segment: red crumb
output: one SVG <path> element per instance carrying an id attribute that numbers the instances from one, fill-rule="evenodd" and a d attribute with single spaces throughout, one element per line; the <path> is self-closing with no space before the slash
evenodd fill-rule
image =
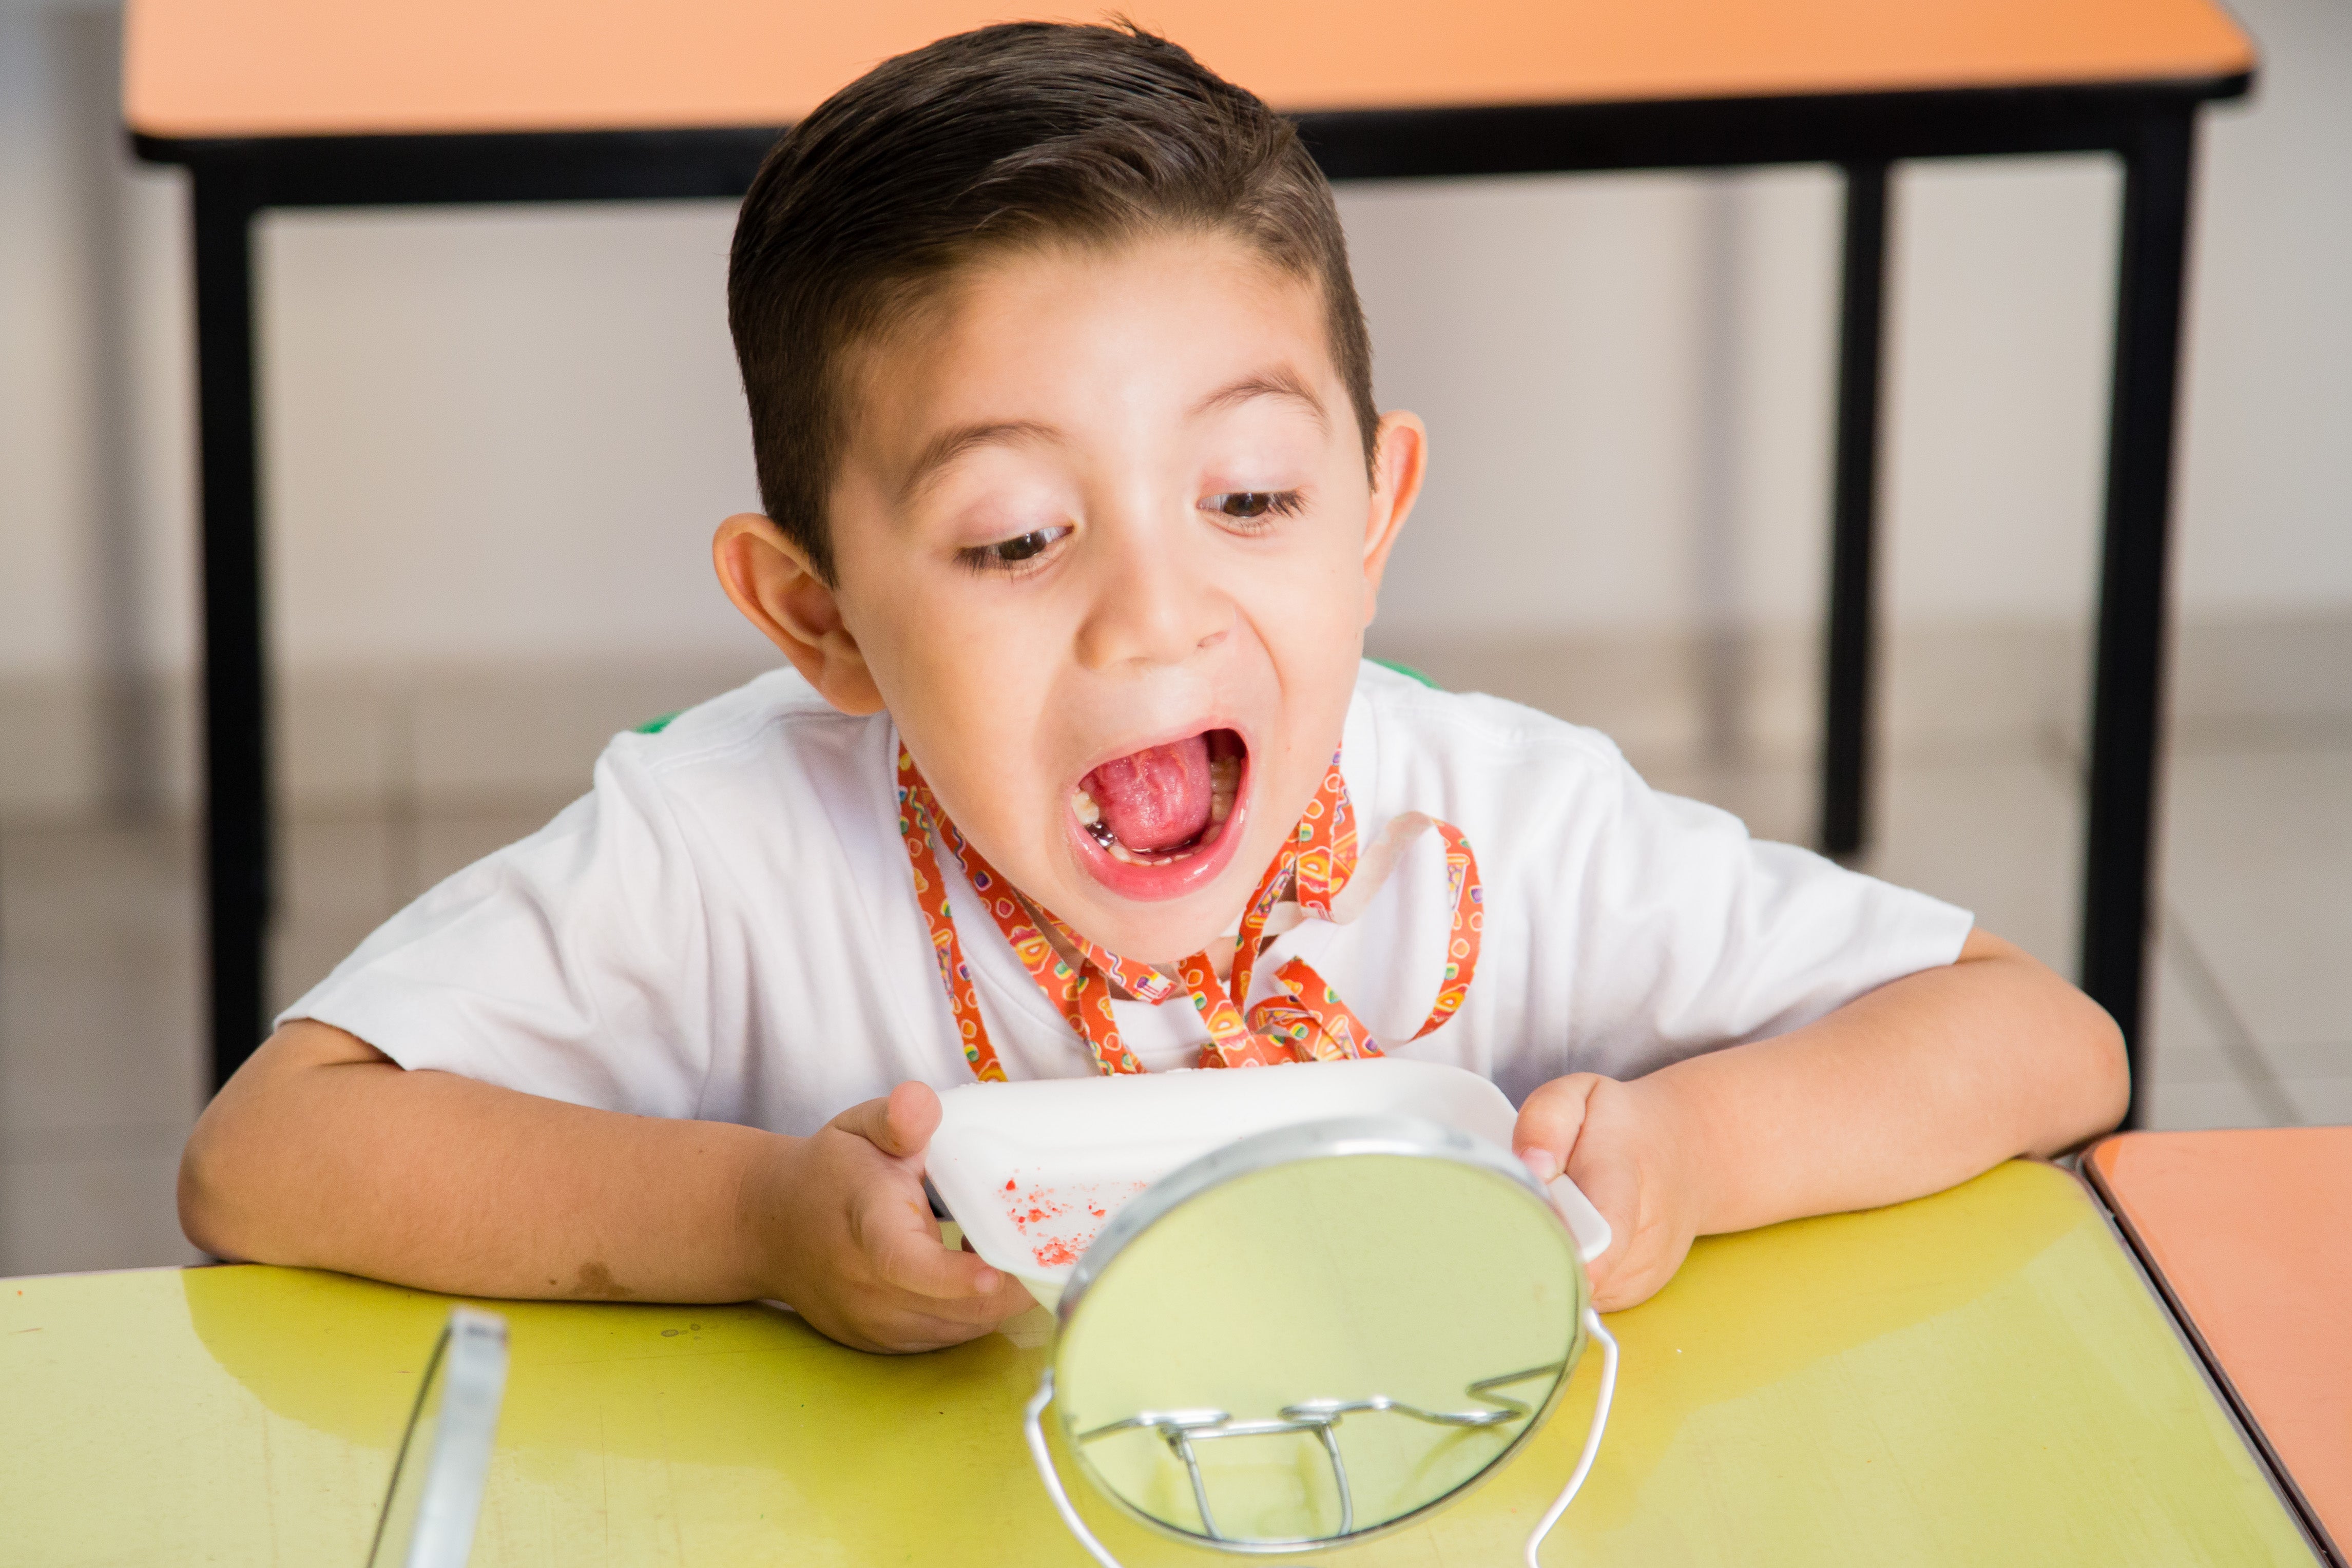
<path id="1" fill-rule="evenodd" d="M 1109 1216 L 1125 1201 L 1147 1184 L 1139 1182 L 1108 1182 L 1059 1185 L 1042 1181 L 1029 1185 L 1024 1192 L 1018 1178 L 1007 1183 L 1005 1192 L 1020 1194 L 1007 1204 L 1007 1217 L 1025 1239 L 1038 1265 L 1053 1268 L 1072 1263 L 1089 1247 Z"/>

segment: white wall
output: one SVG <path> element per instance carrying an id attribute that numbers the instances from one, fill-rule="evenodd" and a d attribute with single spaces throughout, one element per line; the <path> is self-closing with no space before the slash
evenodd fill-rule
<path id="1" fill-rule="evenodd" d="M 735 666 L 762 656 L 708 580 L 709 528 L 753 497 L 742 411 L 723 329 L 724 205 L 290 214 L 268 219 L 260 248 L 274 625 L 283 669 L 604 669 L 681 661 Z M 1436 469 L 1384 606 L 1383 632 L 1425 638 L 1475 633 L 1639 635 L 1695 626 L 1801 627 L 1822 592 L 1838 186 L 1822 170 L 1721 176 L 1621 176 L 1351 187 L 1342 194 L 1388 400 L 1418 408 L 1434 431 Z M 100 133 L 111 110 L 89 82 L 89 24 L 17 0 L 0 5 L 0 687 L 77 681 L 111 660 L 184 673 L 192 660 L 191 453 L 181 192 L 168 171 L 79 177 L 71 148 Z M 1899 622 L 2067 621 L 2090 602 L 2118 183 L 2105 159 L 1914 165 L 1898 182 L 1887 507 L 1891 605 Z M 2254 0 L 2240 7 L 2266 52 L 2261 97 L 2207 119 L 2186 401 L 2179 587 L 2185 617 L 2351 616 L 2352 306 L 2352 11 L 2325 0 Z M 110 282 L 87 253 L 110 214 L 129 259 Z M 91 380 L 110 324 L 121 340 L 115 399 Z M 137 543 L 135 581 L 119 582 L 122 540 Z M 102 461 L 129 476 L 110 504 Z"/>
<path id="2" fill-rule="evenodd" d="M 701 203 L 602 208 L 278 214 L 266 219 L 261 260 L 274 617 L 283 657 L 298 664 L 649 657 L 765 647 L 724 601 L 709 566 L 708 539 L 721 516 L 758 508 L 748 428 L 725 324 L 723 287 L 732 207 Z"/>
<path id="3" fill-rule="evenodd" d="M 161 737 L 140 691 L 149 672 L 186 669 L 193 646 L 194 470 L 182 188 L 173 174 L 132 169 L 122 151 L 113 83 L 119 44 L 111 8 L 0 0 L 0 807 L 81 808 L 106 795 L 134 804 L 184 777 L 184 720 Z M 109 706 L 119 707 L 125 744 L 110 747 L 104 732 Z"/>
<path id="4" fill-rule="evenodd" d="M 1382 611 L 1384 631 L 1425 636 L 1482 622 L 1499 630 L 1619 629 L 1684 621 L 1746 604 L 1802 614 L 1815 595 L 1833 285 L 1818 252 L 1833 235 L 1833 182 L 1815 170 L 1729 179 L 1644 175 L 1353 187 L 1342 193 L 1357 271 L 1373 326 L 1380 398 L 1421 413 L 1432 427 L 1432 472 L 1423 506 L 1401 547 Z M 1790 570 L 1784 543 L 1792 535 L 1802 544 L 1803 566 Z M 1725 528 L 1727 507 L 1746 527 Z"/>
<path id="5" fill-rule="evenodd" d="M 2184 474 L 2181 573 L 2200 604 L 2233 608 L 2340 608 L 2352 595 L 2352 7 L 2333 0 L 2234 0 L 2233 6 L 2265 49 L 2259 96 L 2252 109 L 2215 116 L 2200 195 L 2187 410 L 2190 437 Z"/>

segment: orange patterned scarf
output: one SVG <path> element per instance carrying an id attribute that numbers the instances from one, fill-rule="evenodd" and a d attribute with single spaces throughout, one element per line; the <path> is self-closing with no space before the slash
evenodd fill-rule
<path id="1" fill-rule="evenodd" d="M 1286 896 L 1295 898 L 1302 917 L 1351 920 L 1392 869 L 1398 852 L 1420 830 L 1434 827 L 1444 841 L 1453 914 L 1444 977 L 1433 1006 L 1413 1039 L 1428 1034 L 1457 1011 L 1474 977 L 1481 939 L 1483 890 L 1468 840 L 1452 825 L 1412 812 L 1389 824 L 1360 878 L 1358 847 L 1350 806 L 1336 756 L 1292 837 L 1268 867 L 1242 919 L 1229 982 L 1219 981 L 1206 950 L 1181 962 L 1176 977 L 1104 950 L 1025 899 L 985 861 L 940 809 L 902 744 L 898 752 L 899 828 L 967 1061 L 982 1082 L 1005 1079 L 981 1014 L 931 842 L 935 836 L 951 852 L 1034 980 L 1087 1044 L 1103 1074 L 1144 1071 L 1118 1037 L 1111 1004 L 1114 984 L 1139 999 L 1157 1004 L 1183 990 L 1204 1018 L 1212 1039 L 1202 1053 L 1202 1067 L 1234 1067 L 1381 1055 L 1366 1027 L 1306 961 L 1293 957 L 1276 972 L 1277 991 L 1244 1009 L 1256 961 L 1271 936 L 1267 923 Z M 1040 927 L 1042 920 L 1062 941 L 1059 950 Z"/>

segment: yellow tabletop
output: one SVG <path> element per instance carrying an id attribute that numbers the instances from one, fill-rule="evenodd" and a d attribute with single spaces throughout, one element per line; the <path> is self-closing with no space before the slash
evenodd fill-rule
<path id="1" fill-rule="evenodd" d="M 1160 0 L 1147 5 L 1001 5 L 964 0 L 871 0 L 851 5 L 720 0 L 131 0 L 126 21 L 124 114 L 133 131 L 163 138 L 774 125 L 793 120 L 881 58 L 986 22 L 1032 16 L 1087 18 L 1122 8 L 1285 110 L 1564 102 L 2226 78 L 2252 68 L 2252 47 L 2216 0 Z"/>
<path id="2" fill-rule="evenodd" d="M 2312 1561 L 2303 1537 L 2099 1211 L 2072 1175 L 2018 1162 L 1929 1200 L 1701 1242 L 1666 1291 L 1612 1321 L 1625 1350 L 1616 1414 L 1589 1484 L 1546 1549 L 1550 1564 L 2266 1563 Z M 507 1403 L 474 1562 L 490 1564 L 1084 1564 L 1030 1472 L 1017 1422 L 1045 1353 L 1034 1322 L 951 1352 L 889 1360 L 843 1350 L 774 1310 L 504 1302 L 513 1349 Z M 447 1300 L 321 1273 L 236 1266 L 0 1281 L 0 1515 L 10 1563 L 360 1563 L 401 1424 Z M 1589 1357 L 1551 1424 L 1492 1482 L 1416 1530 L 1313 1559 L 1329 1566 L 1506 1563 L 1573 1461 L 1598 1372 Z M 1082 1495 L 1096 1527 L 1127 1563 L 1200 1567 L 1217 1559 L 1154 1538 Z"/>

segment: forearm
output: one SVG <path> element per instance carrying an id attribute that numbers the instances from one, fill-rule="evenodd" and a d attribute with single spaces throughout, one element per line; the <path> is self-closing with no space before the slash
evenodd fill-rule
<path id="1" fill-rule="evenodd" d="M 182 1164 L 182 1222 L 192 1240 L 220 1256 L 327 1268 L 454 1293 L 730 1301 L 765 1293 L 743 1207 L 747 1178 L 794 1140 L 737 1125 L 634 1116 L 578 1107 L 436 1071 L 405 1071 L 352 1036 L 311 1022 L 282 1030 L 229 1083 L 199 1122 Z"/>
<path id="2" fill-rule="evenodd" d="M 2057 1154 L 2116 1123 L 2129 1086 L 2119 1031 L 2098 1006 L 2011 945 L 1981 932 L 1972 934 L 1958 963 L 1899 979 L 1785 1037 L 1696 1057 L 1661 1071 L 1633 1086 L 1665 1102 L 1693 1187 L 1699 1234 L 1739 1230 L 1795 1217 L 1876 1206 L 1944 1189 L 2017 1154 Z"/>

